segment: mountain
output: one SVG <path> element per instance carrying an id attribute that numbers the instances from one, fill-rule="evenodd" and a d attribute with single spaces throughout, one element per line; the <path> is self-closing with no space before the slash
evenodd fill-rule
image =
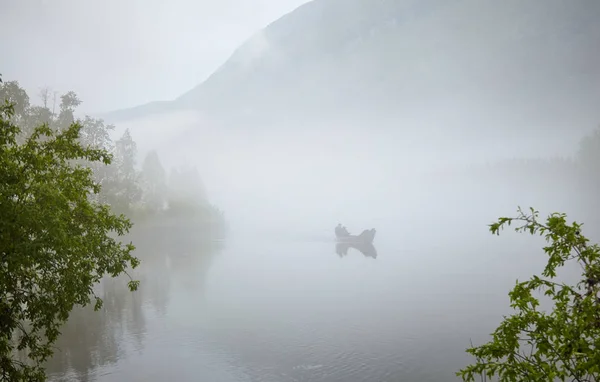
<path id="1" fill-rule="evenodd" d="M 404 126 L 408 124 L 435 130 L 451 126 L 461 132 L 476 129 L 487 132 L 503 129 L 529 129 L 533 131 L 588 129 L 600 121 L 600 56 L 597 52 L 600 45 L 600 0 L 506 0 L 501 2 L 488 0 L 314 0 L 285 15 L 251 37 L 207 80 L 175 100 L 112 113 L 106 117 L 118 120 L 183 109 L 197 110 L 215 121 L 249 124 L 276 123 L 289 120 L 308 122 L 321 120 L 344 121 L 382 126 Z"/>

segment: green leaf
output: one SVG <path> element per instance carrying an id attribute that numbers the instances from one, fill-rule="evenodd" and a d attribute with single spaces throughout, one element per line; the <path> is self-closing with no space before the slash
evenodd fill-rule
<path id="1" fill-rule="evenodd" d="M 75 306 L 90 304 L 94 286 L 106 275 L 117 276 L 126 272 L 127 268 L 139 266 L 139 260 L 132 255 L 133 245 L 118 241 L 118 237 L 127 233 L 133 224 L 125 216 L 112 214 L 110 207 L 94 198 L 101 186 L 92 167 L 101 163 L 108 163 L 111 155 L 106 148 L 82 144 L 84 125 L 73 120 L 67 123 L 52 120 L 22 129 L 14 124 L 15 104 L 5 102 L 0 108 L 0 234 L 0 361 L 4 378 L 13 381 L 46 379 L 42 364 L 53 354 L 53 347 L 62 326 Z M 65 119 L 79 101 L 74 94 L 68 94 L 62 112 Z M 29 359 L 27 363 L 14 362 L 13 355 L 17 349 L 25 350 Z M 102 299 L 95 298 L 94 309 L 102 309 Z M 131 281 L 129 287 L 133 290 L 139 286 L 139 281 Z M 31 108 L 25 108 L 19 113 L 27 113 Z M 14 94 L 22 94 L 16 89 Z"/>
<path id="2" fill-rule="evenodd" d="M 511 220 L 524 223 L 516 230 L 544 234 L 549 244 L 543 250 L 549 258 L 542 274 L 550 280 L 534 275 L 526 282 L 517 282 L 509 294 L 511 305 L 516 311 L 513 315 L 505 317 L 493 334 L 491 342 L 478 346 L 472 346 L 465 351 L 475 357 L 475 362 L 459 371 L 457 375 L 465 381 L 474 381 L 474 375 L 498 376 L 498 381 L 547 381 L 556 379 L 582 381 L 600 380 L 600 354 L 597 350 L 600 345 L 600 300 L 596 297 L 600 292 L 600 246 L 586 244 L 589 240 L 581 234 L 581 225 L 577 223 L 568 224 L 565 214 L 555 213 L 550 215 L 542 225 L 537 219 L 538 211 L 530 207 L 531 215 L 525 215 L 519 207 L 517 218 L 502 218 L 490 225 L 492 233 L 497 234 L 504 224 L 510 224 Z M 574 285 L 561 284 L 551 281 L 568 261 L 578 261 L 584 270 L 581 280 Z M 538 312 L 539 301 L 532 293 L 540 288 L 545 289 L 544 294 L 552 299 L 553 307 L 549 312 Z M 583 286 L 583 290 L 579 291 L 578 285 Z"/>

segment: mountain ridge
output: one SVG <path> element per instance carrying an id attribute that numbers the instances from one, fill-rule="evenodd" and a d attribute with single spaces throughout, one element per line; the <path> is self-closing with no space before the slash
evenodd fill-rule
<path id="1" fill-rule="evenodd" d="M 525 3 L 514 0 L 502 2 L 463 0 L 442 1 L 390 0 L 314 0 L 277 19 L 247 40 L 205 81 L 172 101 L 149 104 L 116 112 L 111 115 L 136 117 L 182 109 L 200 110 L 216 119 L 222 118 L 238 123 L 252 119 L 276 121 L 287 118 L 336 118 L 337 114 L 350 113 L 366 120 L 386 114 L 392 125 L 395 118 L 407 121 L 424 118 L 422 124 L 427 125 L 432 109 L 461 124 L 484 123 L 485 119 L 500 120 L 489 129 L 510 125 L 522 126 L 531 120 L 538 130 L 545 125 L 559 124 L 563 130 L 568 123 L 588 125 L 600 117 L 593 109 L 600 96 L 600 59 L 593 48 L 600 45 L 600 28 L 595 22 L 600 14 L 600 2 L 589 0 L 570 2 L 559 0 L 535 0 Z M 471 122 L 458 122 L 460 113 L 473 113 Z"/>

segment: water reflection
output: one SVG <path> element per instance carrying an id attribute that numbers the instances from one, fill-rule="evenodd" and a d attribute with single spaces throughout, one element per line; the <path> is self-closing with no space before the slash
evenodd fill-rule
<path id="1" fill-rule="evenodd" d="M 130 352 L 138 352 L 143 350 L 147 327 L 148 316 L 162 316 L 166 314 L 173 285 L 176 281 L 185 289 L 201 290 L 204 277 L 214 256 L 221 248 L 223 242 L 214 240 L 196 228 L 171 226 L 166 228 L 154 227 L 144 227 L 134 230 L 124 241 L 133 241 L 137 248 L 135 253 L 142 261 L 140 267 L 133 272 L 132 277 L 141 281 L 139 291 L 132 293 L 127 289 L 128 277 L 105 278 L 94 292 L 104 300 L 104 305 L 101 311 L 95 312 L 92 306 L 74 309 L 68 322 L 61 330 L 62 334 L 56 344 L 55 355 L 47 364 L 47 372 L 51 379 L 56 381 L 76 379 L 82 381 L 96 380 L 95 375 L 101 368 L 114 364 L 125 357 Z"/>
<path id="2" fill-rule="evenodd" d="M 145 329 L 145 322 L 139 294 L 131 294 L 123 293 L 126 288 L 126 281 L 122 278 L 112 280 L 104 280 L 96 293 L 105 300 L 103 310 L 94 313 L 93 307 L 78 308 L 73 311 L 69 321 L 61 330 L 62 334 L 56 344 L 55 354 L 46 367 L 49 375 L 67 377 L 63 374 L 75 375 L 79 381 L 90 381 L 90 372 L 97 367 L 112 364 L 122 357 L 123 350 L 121 341 L 125 333 L 131 333 L 128 337 L 134 340 L 137 347 L 142 346 Z"/>
<path id="3" fill-rule="evenodd" d="M 336 244 L 336 252 L 340 258 L 348 255 L 348 251 L 352 248 L 357 250 L 361 253 L 366 257 L 370 257 L 371 258 L 376 259 L 378 255 L 376 249 L 373 244 L 369 243 L 345 243 L 341 242 Z"/>
<path id="4" fill-rule="evenodd" d="M 332 254 L 331 241 L 289 242 L 283 251 L 281 241 L 249 240 L 237 235 L 227 242 L 226 250 L 219 252 L 214 242 L 202 240 L 197 229 L 170 230 L 147 229 L 134 235 L 143 264 L 135 276 L 142 281 L 141 290 L 133 295 L 125 290 L 125 281 L 111 280 L 102 291 L 108 303 L 102 313 L 80 312 L 74 316 L 58 346 L 63 349 L 52 362 L 53 379 L 92 380 L 106 382 L 129 381 L 157 381 L 289 382 L 302 381 L 341 382 L 376 381 L 437 381 L 454 380 L 453 372 L 471 359 L 464 351 L 472 337 L 474 343 L 482 342 L 506 310 L 506 291 L 513 285 L 515 273 L 527 271 L 521 261 L 506 260 L 509 247 L 492 241 L 484 231 L 486 242 L 476 236 L 466 256 L 463 237 L 432 243 L 417 237 L 400 242 L 380 240 L 377 245 L 387 253 L 402 253 L 402 256 L 385 256 L 377 261 L 341 261 Z M 378 257 L 374 245 L 340 243 L 335 248 L 340 255 Z M 534 244 L 521 247 L 527 254 L 538 248 Z M 426 256 L 434 266 L 417 260 Z"/>

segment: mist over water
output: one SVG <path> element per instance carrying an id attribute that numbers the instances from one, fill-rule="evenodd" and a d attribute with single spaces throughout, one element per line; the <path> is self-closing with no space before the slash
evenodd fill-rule
<path id="1" fill-rule="evenodd" d="M 424 131 L 411 127 L 392 129 L 377 127 L 377 121 L 367 125 L 334 122 L 311 125 L 251 126 L 245 128 L 215 127 L 195 114 L 160 115 L 156 121 L 130 121 L 123 123 L 120 129 L 129 128 L 138 143 L 140 158 L 148 149 L 157 149 L 167 168 L 184 163 L 198 167 L 211 201 L 227 212 L 230 224 L 237 226 L 236 232 L 272 230 L 280 235 L 331 236 L 331 226 L 340 221 L 357 231 L 372 227 L 391 233 L 399 221 L 410 220 L 412 225 L 435 219 L 461 219 L 477 225 L 486 224 L 500 214 L 512 213 L 518 205 L 554 208 L 562 205 L 569 184 L 547 187 L 559 174 L 536 174 L 529 165 L 519 167 L 518 161 L 509 169 L 500 169 L 512 160 L 542 160 L 564 158 L 568 161 L 576 154 L 580 137 L 575 134 L 491 134 L 487 136 L 469 132 L 462 135 L 451 129 L 432 128 Z M 437 120 L 434 126 L 443 125 L 443 120 Z M 161 133 L 161 126 L 170 128 Z"/>
<path id="2" fill-rule="evenodd" d="M 556 166 L 541 164 L 541 172 L 525 161 L 573 161 L 585 128 L 578 125 L 575 133 L 543 125 L 541 120 L 520 115 L 517 110 L 500 115 L 501 104 L 495 109 L 489 104 L 482 112 L 479 99 L 459 96 L 421 102 L 415 109 L 396 114 L 372 114 L 358 118 L 352 110 L 330 110 L 314 113 L 304 120 L 288 119 L 259 123 L 255 119 L 228 121 L 200 111 L 184 110 L 157 114 L 116 122 L 115 138 L 128 129 L 137 144 L 139 162 L 152 150 L 157 150 L 165 169 L 189 166 L 197 168 L 209 199 L 225 212 L 235 235 L 269 235 L 269 240 L 330 238 L 332 225 L 342 221 L 355 231 L 375 227 L 384 235 L 397 235 L 397 223 L 410 221 L 411 227 L 423 227 L 433 220 L 458 220 L 476 227 L 487 224 L 499 215 L 513 212 L 518 205 L 577 213 L 577 198 L 568 196 L 578 184 L 562 175 L 573 173 L 564 162 Z M 271 84 L 273 92 L 277 91 L 277 84 Z"/>
<path id="3" fill-rule="evenodd" d="M 474 0 L 447 1 L 352 1 L 316 0 L 250 36 L 204 83 L 196 84 L 204 68 L 193 75 L 178 73 L 177 88 L 191 82 L 177 99 L 106 114 L 106 123 L 115 123 L 114 142 L 129 131 L 137 149 L 137 168 L 155 151 L 156 183 L 165 186 L 149 214 L 123 240 L 133 242 L 142 265 L 130 274 L 141 282 L 138 292 L 127 291 L 127 277 L 105 278 L 95 292 L 104 299 L 103 309 L 77 308 L 63 330 L 47 369 L 52 381 L 362 382 L 409 381 L 454 381 L 456 371 L 473 361 L 464 349 L 485 342 L 510 309 L 508 293 L 517 281 L 540 273 L 545 263 L 544 239 L 506 230 L 499 237 L 491 235 L 488 225 L 502 216 L 514 216 L 518 207 L 539 209 L 541 218 L 553 212 L 565 212 L 571 221 L 585 222 L 583 233 L 593 241 L 600 239 L 597 165 L 600 135 L 590 147 L 586 163 L 580 153 L 582 138 L 597 126 L 600 94 L 598 4 L 591 0 L 572 6 L 562 1 L 486 3 Z M 239 42 L 218 43 L 256 6 L 242 8 L 231 22 L 214 21 L 216 29 L 196 29 L 198 9 L 182 1 L 177 7 L 164 5 L 133 23 L 127 13 L 135 7 L 106 11 L 119 15 L 127 29 L 111 29 L 117 40 L 87 31 L 107 49 L 119 40 L 118 49 L 92 59 L 107 65 L 136 48 L 135 60 L 152 61 L 151 53 L 172 59 L 208 39 L 220 53 Z M 114 95 L 123 105 L 149 97 L 150 66 L 143 71 L 129 61 L 127 70 L 115 67 L 105 73 L 135 73 L 144 86 Z M 353 234 L 376 229 L 373 244 L 336 243 L 334 229 L 339 222 Z M 117 100 L 102 100 L 107 84 L 90 81 L 97 110 Z M 142 25 L 153 25 L 169 9 L 171 16 L 143 39 Z M 140 28 L 139 39 L 120 41 L 130 24 Z M 227 229 L 211 227 L 222 210 Z M 157 30 L 172 33 L 161 37 L 162 51 L 155 46 Z M 172 215 L 164 205 L 175 200 L 181 203 Z M 579 269 L 567 268 L 565 279 L 577 278 Z M 303 3 L 290 0 L 282 9 Z M 161 98 L 176 91 L 173 83 Z M 176 82 L 173 73 L 159 74 Z M 15 42 L 12 53 L 22 50 Z M 189 59 L 185 67 L 198 66 Z"/>
<path id="4" fill-rule="evenodd" d="M 541 239 L 507 232 L 499 237 L 490 235 L 487 225 L 500 216 L 513 215 L 518 205 L 539 208 L 543 215 L 558 210 L 588 218 L 577 198 L 570 197 L 576 183 L 555 181 L 570 171 L 559 166 L 549 167 L 531 162 L 505 161 L 516 156 L 491 149 L 486 160 L 468 159 L 468 153 L 442 154 L 422 141 L 414 145 L 357 128 L 344 131 L 309 129 L 303 131 L 261 133 L 205 131 L 203 140 L 183 128 L 181 135 L 171 132 L 179 149 L 172 148 L 167 134 L 163 140 L 152 137 L 166 165 L 182 163 L 198 166 L 211 201 L 225 211 L 230 229 L 225 240 L 215 241 L 182 222 L 170 231 L 135 229 L 132 237 L 143 264 L 136 274 L 142 281 L 140 290 L 132 295 L 109 279 L 105 293 L 110 303 L 100 314 L 80 313 L 67 327 L 78 328 L 77 320 L 97 317 L 96 341 L 88 344 L 75 329 L 69 329 L 61 340 L 62 355 L 51 362 L 54 378 L 74 373 L 98 381 L 142 380 L 279 381 L 387 381 L 410 380 L 435 381 L 455 380 L 453 373 L 471 360 L 464 350 L 472 343 L 482 343 L 509 310 L 507 293 L 516 281 L 539 271 L 545 265 Z M 378 229 L 373 248 L 339 247 L 333 240 L 333 227 L 340 221 L 354 234 L 370 228 Z M 132 128 L 132 134 L 144 149 L 144 134 Z"/>
<path id="5" fill-rule="evenodd" d="M 469 222 L 465 218 L 435 220 L 430 213 L 425 223 L 411 215 L 380 223 L 374 246 L 376 256 L 351 248 L 340 251 L 325 230 L 312 229 L 313 237 L 305 237 L 281 230 L 282 235 L 252 235 L 239 228 L 225 242 L 209 240 L 193 230 L 180 226 L 177 234 L 135 230 L 131 238 L 139 245 L 137 253 L 144 263 L 134 276 L 143 281 L 139 291 L 132 294 L 124 289 L 125 281 L 106 280 L 104 289 L 105 307 L 100 313 L 78 312 L 68 325 L 58 346 L 62 349 L 49 368 L 56 380 L 66 372 L 85 380 L 110 381 L 130 380 L 160 381 L 165 379 L 227 381 L 342 381 L 453 380 L 452 372 L 470 360 L 463 350 L 472 342 L 481 343 L 508 311 L 507 291 L 517 278 L 525 277 L 543 266 L 544 257 L 540 250 L 540 239 L 508 234 L 497 238 L 486 232 L 485 221 Z"/>

